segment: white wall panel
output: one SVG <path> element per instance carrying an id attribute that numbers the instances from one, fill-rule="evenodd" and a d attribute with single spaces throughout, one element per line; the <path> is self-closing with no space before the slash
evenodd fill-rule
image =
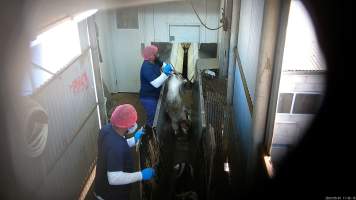
<path id="1" fill-rule="evenodd" d="M 141 51 L 142 43 L 146 46 L 153 42 L 170 42 L 169 37 L 170 25 L 181 26 L 198 26 L 199 38 L 199 42 L 204 43 L 217 43 L 217 31 L 208 30 L 201 25 L 192 8 L 189 2 L 172 2 L 168 3 L 157 4 L 150 6 L 139 7 L 139 12 L 138 17 L 139 21 L 139 25 L 138 29 L 117 29 L 116 16 L 116 9 L 100 11 L 96 16 L 96 22 L 99 28 L 99 37 L 100 47 L 104 61 L 101 65 L 104 82 L 112 93 L 121 92 L 138 92 L 140 87 L 139 72 L 142 62 Z M 199 1 L 195 0 L 193 3 L 202 20 L 210 27 L 215 28 L 219 26 L 219 5 L 220 1 L 215 0 Z M 186 38 L 189 42 L 192 37 L 186 37 L 189 36 L 189 31 L 184 31 L 176 34 L 182 34 L 176 36 L 182 38 L 178 41 L 182 42 Z M 198 40 L 194 36 L 193 41 Z"/>
<path id="2" fill-rule="evenodd" d="M 155 42 L 170 42 L 169 37 L 169 25 L 200 25 L 200 43 L 217 43 L 217 30 L 209 30 L 205 28 L 201 25 L 192 8 L 188 1 L 186 2 L 181 2 L 158 4 L 150 8 L 152 9 L 145 9 L 145 16 L 148 16 L 147 20 L 152 19 L 150 16 L 154 15 L 152 16 L 154 21 L 148 23 L 154 25 L 154 32 L 148 31 L 144 33 L 149 35 L 145 38 L 152 38 L 152 34 Z M 219 26 L 219 1 L 214 0 L 200 1 L 194 0 L 193 4 L 199 15 L 204 23 L 206 23 L 208 27 L 215 28 Z"/>
<path id="3" fill-rule="evenodd" d="M 241 7 L 239 27 L 238 44 L 238 49 L 244 74 L 245 74 L 249 92 L 253 101 L 254 101 L 254 96 L 256 80 L 259 51 L 263 18 L 264 0 L 241 0 Z"/>
<path id="4" fill-rule="evenodd" d="M 113 19 L 109 12 L 105 11 L 99 11 L 95 16 L 95 20 L 98 30 L 98 34 L 99 46 L 102 58 L 102 62 L 100 62 L 100 64 L 101 72 L 104 84 L 105 84 L 110 92 L 113 92 L 117 89 L 115 88 L 116 82 L 116 76 L 115 78 L 116 71 L 114 67 L 112 55 L 112 25 L 112 21 Z"/>

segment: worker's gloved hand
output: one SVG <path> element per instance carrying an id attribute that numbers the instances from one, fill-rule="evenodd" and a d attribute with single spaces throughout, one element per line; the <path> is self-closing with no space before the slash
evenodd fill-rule
<path id="1" fill-rule="evenodd" d="M 173 66 L 170 64 L 168 64 L 164 63 L 163 66 L 163 73 L 164 73 L 168 76 L 172 74 L 173 72 Z"/>
<path id="2" fill-rule="evenodd" d="M 152 178 L 155 174 L 155 173 L 153 168 L 146 168 L 141 171 L 142 176 L 142 180 L 148 180 L 152 179 Z"/>
<path id="3" fill-rule="evenodd" d="M 144 133 L 143 129 L 138 130 L 134 135 L 135 141 L 135 143 L 141 138 Z"/>

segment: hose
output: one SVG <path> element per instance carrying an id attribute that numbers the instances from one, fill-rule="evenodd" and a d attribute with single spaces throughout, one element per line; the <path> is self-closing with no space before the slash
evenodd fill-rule
<path id="1" fill-rule="evenodd" d="M 29 98 L 25 100 L 25 110 L 23 130 L 23 139 L 25 142 L 25 153 L 31 157 L 36 157 L 40 156 L 43 152 L 46 146 L 48 135 L 48 116 L 46 111 L 35 101 Z"/>
<path id="2" fill-rule="evenodd" d="M 201 24 L 206 28 L 209 30 L 217 30 L 223 27 L 225 25 L 222 25 L 216 28 L 212 28 L 208 27 L 205 23 L 204 24 L 200 17 L 193 5 L 193 4 L 192 0 L 189 0 L 190 3 L 192 8 Z"/>

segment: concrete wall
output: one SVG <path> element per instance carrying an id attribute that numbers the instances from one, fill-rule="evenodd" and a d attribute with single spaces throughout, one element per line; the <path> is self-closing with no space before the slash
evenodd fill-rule
<path id="1" fill-rule="evenodd" d="M 103 57 L 104 62 L 101 64 L 104 83 L 107 85 L 110 92 L 138 92 L 140 87 L 139 78 L 139 71 L 142 61 L 140 50 L 142 45 L 148 45 L 152 42 L 170 42 L 169 35 L 170 25 L 198 25 L 200 30 L 199 37 L 201 43 L 216 43 L 218 35 L 217 30 L 208 30 L 201 26 L 189 2 L 176 2 L 172 3 L 165 3 L 141 7 L 138 8 L 139 12 L 138 16 L 139 22 L 139 29 L 117 29 L 116 24 L 116 10 L 106 10 L 99 12 L 96 16 L 96 20 L 99 30 L 99 37 L 100 47 Z M 193 1 L 193 4 L 203 21 L 207 21 L 207 26 L 214 28 L 219 26 L 219 5 L 220 1 L 211 0 L 205 1 Z"/>

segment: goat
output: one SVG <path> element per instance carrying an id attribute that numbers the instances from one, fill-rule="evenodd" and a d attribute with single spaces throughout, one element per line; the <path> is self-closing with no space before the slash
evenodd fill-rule
<path id="1" fill-rule="evenodd" d="M 182 99 L 183 93 L 183 89 L 184 83 L 188 82 L 185 80 L 180 76 L 176 74 L 173 74 L 169 79 L 167 83 L 168 85 L 166 98 L 165 105 L 166 111 L 169 116 L 171 120 L 171 124 L 175 134 L 176 136 L 179 132 L 179 128 L 181 128 L 183 132 L 183 133 L 187 134 L 187 114 L 186 116 L 187 109 Z"/>

